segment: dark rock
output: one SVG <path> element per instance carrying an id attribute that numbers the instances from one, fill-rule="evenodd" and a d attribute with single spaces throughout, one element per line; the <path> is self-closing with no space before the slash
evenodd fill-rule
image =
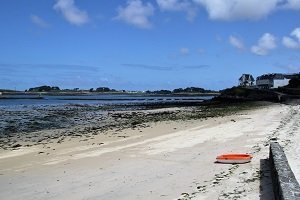
<path id="1" fill-rule="evenodd" d="M 22 146 L 21 144 L 16 144 L 11 147 L 13 148 L 18 148 Z"/>

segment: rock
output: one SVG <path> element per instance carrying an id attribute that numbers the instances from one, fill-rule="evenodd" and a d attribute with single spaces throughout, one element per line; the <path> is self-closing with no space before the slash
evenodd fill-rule
<path id="1" fill-rule="evenodd" d="M 13 148 L 18 148 L 22 146 L 21 144 L 16 144 L 11 147 Z"/>

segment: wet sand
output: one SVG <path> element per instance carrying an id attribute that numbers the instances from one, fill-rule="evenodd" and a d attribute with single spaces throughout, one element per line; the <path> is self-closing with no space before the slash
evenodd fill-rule
<path id="1" fill-rule="evenodd" d="M 268 166 L 268 145 L 270 141 L 278 140 L 284 147 L 292 152 L 299 139 L 297 134 L 286 136 L 287 130 L 291 130 L 295 133 L 300 132 L 297 123 L 300 113 L 298 106 L 274 104 L 254 110 L 239 112 L 235 114 L 219 117 L 195 119 L 155 121 L 145 122 L 142 126 L 118 128 L 114 127 L 103 132 L 89 137 L 77 137 L 65 136 L 63 142 L 43 142 L 28 146 L 23 145 L 13 150 L 9 149 L 0 151 L 0 199 L 260 199 L 271 199 L 272 195 Z M 214 159 L 218 154 L 231 152 L 251 153 L 254 157 L 251 163 L 240 165 L 217 164 Z M 168 112 L 179 111 L 173 108 L 164 111 Z M 49 132 L 57 130 L 46 130 Z"/>

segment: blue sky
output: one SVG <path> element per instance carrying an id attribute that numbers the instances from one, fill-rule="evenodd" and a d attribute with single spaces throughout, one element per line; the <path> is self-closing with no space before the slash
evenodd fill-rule
<path id="1" fill-rule="evenodd" d="M 62 88 L 78 88 L 86 89 L 104 86 L 117 89 L 140 90 L 172 89 L 180 87 L 194 86 L 218 90 L 236 85 L 241 74 L 250 73 L 256 76 L 266 73 L 280 72 L 285 73 L 300 72 L 300 0 L 161 0 L 25 0 L 1 0 L 0 12 L 0 88 L 17 89 L 22 90 L 41 85 L 47 85 L 58 86 Z"/>

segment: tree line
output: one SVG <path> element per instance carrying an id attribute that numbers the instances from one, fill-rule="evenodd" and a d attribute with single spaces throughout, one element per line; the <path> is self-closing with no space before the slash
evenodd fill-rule
<path id="1" fill-rule="evenodd" d="M 171 94 L 190 93 L 213 93 L 217 91 L 210 90 L 206 90 L 202 88 L 196 87 L 188 87 L 186 88 L 179 88 L 172 90 L 159 90 L 151 91 L 149 90 L 144 93 L 149 94 Z M 45 85 L 43 86 L 42 86 L 30 88 L 27 90 L 24 91 L 27 92 L 56 92 L 63 91 L 68 92 L 66 91 L 75 92 L 82 91 L 78 88 L 70 89 L 65 89 L 61 90 L 59 87 L 55 86 L 49 86 Z M 124 90 L 118 90 L 112 89 L 108 87 L 99 87 L 97 88 L 91 88 L 88 90 L 83 90 L 83 91 L 96 92 L 104 93 L 115 92 L 121 92 L 125 93 L 128 91 Z"/>
<path id="2" fill-rule="evenodd" d="M 172 94 L 189 93 L 215 93 L 216 91 L 211 90 L 207 90 L 203 88 L 195 87 L 189 87 L 185 88 L 179 88 L 172 90 L 162 90 L 150 91 L 146 91 L 146 93 L 151 94 Z"/>
<path id="3" fill-rule="evenodd" d="M 42 86 L 30 88 L 27 90 L 24 91 L 27 92 L 53 92 L 66 91 L 75 92 L 82 91 L 78 88 L 68 89 L 63 89 L 63 90 L 56 86 L 49 86 L 46 85 Z M 92 88 L 87 91 L 92 92 L 116 92 L 116 90 L 115 89 L 111 89 L 107 87 L 100 87 L 95 89 L 93 88 Z"/>

